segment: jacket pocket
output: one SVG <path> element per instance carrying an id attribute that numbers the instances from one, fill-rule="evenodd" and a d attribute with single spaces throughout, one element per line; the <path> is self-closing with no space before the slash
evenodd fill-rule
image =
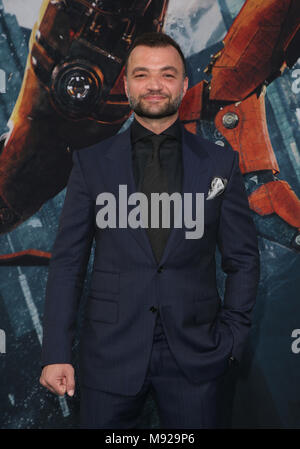
<path id="1" fill-rule="evenodd" d="M 97 291 L 95 292 L 104 293 L 119 294 L 120 290 L 120 272 L 113 272 L 94 269 L 90 286 L 91 291 Z"/>
<path id="2" fill-rule="evenodd" d="M 102 299 L 94 297 L 91 294 L 87 299 L 86 318 L 96 321 L 108 323 L 116 323 L 118 320 L 118 310 L 119 306 L 117 301 L 110 300 L 106 299 Z"/>

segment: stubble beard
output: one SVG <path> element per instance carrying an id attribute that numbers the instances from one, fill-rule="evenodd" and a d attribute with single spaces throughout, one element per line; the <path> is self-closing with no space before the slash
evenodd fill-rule
<path id="1" fill-rule="evenodd" d="M 144 104 L 142 99 L 138 99 L 131 95 L 128 88 L 128 98 L 129 104 L 132 110 L 138 115 L 142 117 L 150 118 L 154 119 L 158 119 L 173 115 L 177 112 L 180 106 L 183 96 L 183 88 L 180 94 L 171 101 L 170 100 L 162 105 L 160 110 L 155 112 L 155 111 L 152 112 L 150 107 Z M 160 93 L 152 92 L 146 95 L 160 95 Z"/>

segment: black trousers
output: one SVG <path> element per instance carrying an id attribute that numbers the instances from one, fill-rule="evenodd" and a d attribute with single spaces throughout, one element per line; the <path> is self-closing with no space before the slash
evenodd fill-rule
<path id="1" fill-rule="evenodd" d="M 160 428 L 181 428 L 186 429 L 219 428 L 219 411 L 220 389 L 223 376 L 208 382 L 197 384 L 190 383 L 179 367 L 170 350 L 158 314 L 155 328 L 153 345 L 147 375 L 140 391 L 135 396 L 126 396 L 115 394 L 86 387 L 81 387 L 80 396 L 80 428 L 117 429 L 134 429 L 137 425 L 147 396 L 150 389 L 158 408 L 158 412 L 160 420 Z"/>

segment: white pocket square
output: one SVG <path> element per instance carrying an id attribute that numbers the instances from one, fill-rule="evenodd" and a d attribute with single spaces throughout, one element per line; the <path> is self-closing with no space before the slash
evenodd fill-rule
<path id="1" fill-rule="evenodd" d="M 210 200 L 221 194 L 225 189 L 227 184 L 227 180 L 226 178 L 218 177 L 213 177 L 211 184 L 206 200 Z"/>

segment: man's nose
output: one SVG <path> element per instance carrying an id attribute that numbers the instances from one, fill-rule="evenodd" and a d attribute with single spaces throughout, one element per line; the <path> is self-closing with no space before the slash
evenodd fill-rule
<path id="1" fill-rule="evenodd" d="M 148 78 L 147 87 L 152 90 L 156 92 L 162 89 L 162 83 L 160 77 L 157 77 L 153 76 Z"/>

